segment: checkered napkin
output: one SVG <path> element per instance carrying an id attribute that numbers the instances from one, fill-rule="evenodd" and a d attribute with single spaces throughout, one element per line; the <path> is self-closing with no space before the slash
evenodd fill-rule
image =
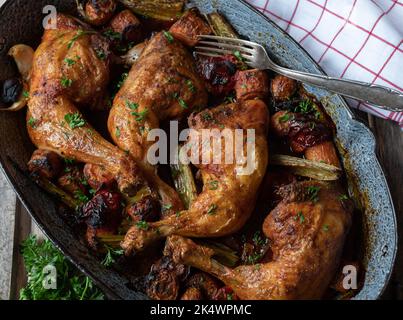
<path id="1" fill-rule="evenodd" d="M 300 45 L 304 47 L 329 75 L 363 81 L 390 87 L 403 92 L 403 0 L 249 0 L 247 1 L 268 16 L 295 39 Z M 348 99 L 349 105 L 382 118 L 397 121 L 403 130 L 403 112 L 388 112 L 371 105 L 354 100 Z"/>

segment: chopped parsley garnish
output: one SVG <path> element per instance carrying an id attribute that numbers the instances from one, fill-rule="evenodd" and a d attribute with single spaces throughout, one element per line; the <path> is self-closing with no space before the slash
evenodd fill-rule
<path id="1" fill-rule="evenodd" d="M 252 239 L 253 243 L 258 246 L 262 246 L 266 244 L 267 240 L 263 239 L 261 236 L 259 231 L 257 231 L 254 235 Z"/>
<path id="2" fill-rule="evenodd" d="M 24 90 L 22 94 L 24 98 L 28 99 L 30 97 L 29 92 L 30 91 Z"/>
<path id="3" fill-rule="evenodd" d="M 319 190 L 320 192 L 320 187 L 316 186 L 309 186 L 307 189 L 307 195 L 312 202 L 317 202 L 319 200 L 318 196 Z"/>
<path id="4" fill-rule="evenodd" d="M 341 201 L 345 201 L 349 200 L 349 197 L 345 194 L 343 194 L 339 196 L 339 200 Z"/>
<path id="5" fill-rule="evenodd" d="M 163 205 L 162 209 L 164 210 L 162 211 L 168 211 L 168 210 L 172 209 L 173 205 L 172 207 L 172 204 L 165 204 L 167 205 Z"/>
<path id="6" fill-rule="evenodd" d="M 119 127 L 116 127 L 115 136 L 119 138 L 121 135 L 121 131 Z"/>
<path id="7" fill-rule="evenodd" d="M 134 119 L 138 122 L 141 122 L 145 120 L 148 114 L 149 110 L 147 108 L 142 111 L 140 112 L 132 112 L 131 115 L 137 117 Z"/>
<path id="8" fill-rule="evenodd" d="M 103 34 L 103 35 L 111 40 L 120 40 L 121 38 L 121 34 L 112 30 L 113 29 L 110 29 L 106 30 Z"/>
<path id="9" fill-rule="evenodd" d="M 103 261 L 102 260 L 102 265 L 109 267 L 113 265 L 116 261 L 116 259 L 123 255 L 124 253 L 125 252 L 121 249 L 117 249 L 107 246 L 105 246 L 107 252 Z"/>
<path id="10" fill-rule="evenodd" d="M 279 118 L 279 121 L 282 123 L 289 121 L 291 118 L 290 114 L 289 113 L 285 113 L 284 115 Z"/>
<path id="11" fill-rule="evenodd" d="M 78 30 L 75 36 L 69 41 L 67 46 L 69 50 L 70 49 L 71 49 L 75 42 L 82 36 L 90 34 L 94 34 L 97 32 L 93 31 L 88 31 Z"/>
<path id="12" fill-rule="evenodd" d="M 196 89 L 193 83 L 189 78 L 187 81 L 186 79 L 186 84 L 191 92 L 193 93 L 197 90 Z"/>
<path id="13" fill-rule="evenodd" d="M 106 58 L 106 53 L 101 49 L 97 49 L 96 52 L 97 57 L 101 60 L 105 60 Z"/>
<path id="14" fill-rule="evenodd" d="M 137 111 L 139 107 L 139 104 L 128 101 L 126 101 L 126 105 L 132 110 L 131 115 L 136 117 L 135 120 L 139 122 L 144 121 L 146 118 L 148 114 L 149 111 L 146 107 L 143 111 L 139 112 Z"/>
<path id="15" fill-rule="evenodd" d="M 233 54 L 240 62 L 244 62 L 245 60 L 240 51 L 234 51 Z"/>
<path id="16" fill-rule="evenodd" d="M 212 204 L 209 208 L 207 212 L 207 214 L 212 215 L 214 215 L 215 214 L 218 207 L 216 204 Z"/>
<path id="17" fill-rule="evenodd" d="M 76 162 L 75 161 L 74 159 L 64 158 L 63 159 L 64 163 L 67 165 L 72 165 Z"/>
<path id="18" fill-rule="evenodd" d="M 248 69 L 248 67 L 246 63 L 245 63 L 246 61 L 241 52 L 239 51 L 234 51 L 233 54 L 237 59 L 240 63 L 240 66 L 237 67 L 244 71 Z"/>
<path id="19" fill-rule="evenodd" d="M 178 219 L 181 215 L 181 212 L 179 211 L 176 212 L 176 216 Z"/>
<path id="20" fill-rule="evenodd" d="M 74 195 L 75 199 L 76 199 L 83 203 L 87 203 L 90 199 L 84 194 L 82 190 L 76 190 L 74 193 Z"/>
<path id="21" fill-rule="evenodd" d="M 41 241 L 37 240 L 36 236 L 31 236 L 21 244 L 21 252 L 24 260 L 25 268 L 28 274 L 27 284 L 20 292 L 20 300 L 102 300 L 104 297 L 102 292 L 96 288 L 94 283 L 77 269 L 73 265 L 58 249 L 54 247 L 50 240 L 45 240 Z M 45 288 L 44 284 L 49 282 L 48 272 L 44 272 L 44 267 L 51 265 L 58 271 L 56 276 L 57 284 L 57 289 L 53 289 Z"/>
<path id="22" fill-rule="evenodd" d="M 71 66 L 75 64 L 77 62 L 74 60 L 69 58 L 65 58 L 64 61 L 68 66 Z"/>
<path id="23" fill-rule="evenodd" d="M 231 301 L 232 299 L 233 301 L 233 293 L 228 293 L 227 296 L 227 300 Z"/>
<path id="24" fill-rule="evenodd" d="M 164 36 L 165 36 L 169 43 L 173 43 L 174 42 L 174 38 L 170 32 L 168 31 L 163 31 Z"/>
<path id="25" fill-rule="evenodd" d="M 328 232 L 329 230 L 329 225 L 326 224 L 322 226 L 324 227 L 322 228 L 324 232 Z"/>
<path id="26" fill-rule="evenodd" d="M 180 105 L 182 108 L 183 109 L 188 109 L 188 105 L 187 104 L 182 98 L 178 98 L 178 101 Z"/>
<path id="27" fill-rule="evenodd" d="M 316 111 L 316 109 L 312 101 L 308 99 L 305 100 L 299 103 L 299 105 L 295 108 L 295 112 L 297 113 L 308 114 L 312 112 Z"/>
<path id="28" fill-rule="evenodd" d="M 294 218 L 295 221 L 299 220 L 299 223 L 302 224 L 305 222 L 305 217 L 302 212 L 301 210 L 300 212 L 298 212 L 296 216 Z"/>
<path id="29" fill-rule="evenodd" d="M 61 84 L 64 88 L 71 87 L 71 86 L 73 82 L 72 80 L 65 77 L 64 76 L 61 80 Z"/>
<path id="30" fill-rule="evenodd" d="M 149 228 L 149 224 L 145 221 L 140 221 L 136 223 L 137 228 L 147 231 Z"/>
<path id="31" fill-rule="evenodd" d="M 208 186 L 209 190 L 217 190 L 218 188 L 219 182 L 216 180 L 212 181 L 210 181 L 208 182 Z"/>
<path id="32" fill-rule="evenodd" d="M 214 119 L 212 115 L 208 112 L 203 112 L 201 116 L 202 116 L 203 120 L 208 121 L 212 121 Z"/>
<path id="33" fill-rule="evenodd" d="M 263 256 L 263 255 L 259 253 L 255 253 L 248 256 L 247 261 L 247 263 L 253 265 L 257 263 Z"/>
<path id="34" fill-rule="evenodd" d="M 126 105 L 132 110 L 137 110 L 139 106 L 137 103 L 129 102 L 131 101 L 126 101 Z"/>
<path id="35" fill-rule="evenodd" d="M 30 127 L 35 128 L 36 126 L 36 121 L 38 120 L 34 119 L 36 118 L 30 117 L 28 121 L 29 122 L 27 122 Z"/>
<path id="36" fill-rule="evenodd" d="M 71 129 L 73 129 L 85 126 L 86 122 L 77 111 L 76 113 L 72 114 L 70 113 L 66 114 L 64 118 L 68 125 L 69 125 Z"/>

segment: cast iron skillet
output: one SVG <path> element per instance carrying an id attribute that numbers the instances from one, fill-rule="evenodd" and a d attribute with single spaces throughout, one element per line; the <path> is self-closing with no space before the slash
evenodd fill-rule
<path id="1" fill-rule="evenodd" d="M 365 210 L 362 225 L 365 237 L 363 241 L 364 251 L 362 262 L 366 270 L 364 285 L 355 299 L 376 299 L 380 297 L 389 280 L 393 268 L 397 247 L 397 230 L 395 214 L 388 187 L 383 173 L 375 154 L 375 139 L 371 132 L 362 124 L 354 120 L 351 112 L 343 99 L 323 90 L 306 86 L 307 90 L 321 99 L 338 128 L 337 141 L 349 179 L 349 187 Z M 103 267 L 82 241 L 78 240 L 74 232 L 58 214 L 56 202 L 27 178 L 18 168 L 25 168 L 34 148 L 26 132 L 25 110 L 15 113 L 0 112 L 0 161 L 3 169 L 21 201 L 44 232 L 63 253 L 81 270 L 93 279 L 110 299 L 147 299 L 146 295 L 133 290 L 129 280 L 114 270 Z M 304 71 L 315 73 L 324 73 L 321 69 L 303 49 L 271 21 L 243 1 L 207 0 L 191 0 L 190 5 L 195 5 L 203 12 L 211 12 L 217 10 L 224 14 L 241 35 L 253 41 L 265 44 L 274 60 L 285 66 Z M 44 17 L 42 10 L 45 5 L 54 4 L 60 12 L 76 14 L 75 0 L 8 0 L 0 10 L 0 79 L 4 80 L 17 74 L 16 67 L 6 54 L 13 44 L 24 43 L 35 47 L 39 44 L 43 31 L 41 22 Z"/>

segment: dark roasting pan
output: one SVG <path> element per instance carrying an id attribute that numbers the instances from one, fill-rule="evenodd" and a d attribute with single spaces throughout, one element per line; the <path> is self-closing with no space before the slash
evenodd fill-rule
<path id="1" fill-rule="evenodd" d="M 388 187 L 383 173 L 375 154 L 375 140 L 368 128 L 354 119 L 351 112 L 343 99 L 326 91 L 306 86 L 307 90 L 317 96 L 323 102 L 338 128 L 337 141 L 347 173 L 350 188 L 364 209 L 362 224 L 364 237 L 362 263 L 366 271 L 364 285 L 355 299 L 378 299 L 388 283 L 393 268 L 397 246 L 397 230 L 395 214 Z M 91 277 L 110 299 L 147 299 L 145 295 L 133 290 L 127 278 L 116 271 L 103 267 L 91 253 L 84 243 L 78 240 L 73 230 L 69 228 L 58 214 L 56 202 L 27 178 L 18 168 L 25 168 L 34 147 L 30 141 L 26 131 L 25 110 L 15 113 L 0 113 L 0 159 L 2 168 L 25 207 L 44 232 L 65 255 L 81 270 Z M 265 44 L 274 60 L 285 66 L 313 73 L 324 73 L 305 51 L 275 24 L 243 1 L 233 0 L 201 0 L 189 2 L 191 6 L 195 5 L 203 12 L 211 12 L 217 10 L 224 15 L 241 35 L 253 41 Z M 42 25 L 43 14 L 42 10 L 45 5 L 52 4 L 56 6 L 59 12 L 75 13 L 75 0 L 8 0 L 0 10 L 0 79 L 4 80 L 18 73 L 7 53 L 11 46 L 18 43 L 23 43 L 36 47 L 39 43 L 43 32 Z"/>

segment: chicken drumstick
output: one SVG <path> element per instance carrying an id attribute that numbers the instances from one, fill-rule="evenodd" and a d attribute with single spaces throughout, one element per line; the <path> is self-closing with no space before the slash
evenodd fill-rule
<path id="1" fill-rule="evenodd" d="M 222 130 L 227 129 L 232 133 L 237 129 L 255 129 L 255 144 L 253 168 L 252 173 L 243 175 L 237 171 L 239 165 L 234 161 L 229 164 L 213 164 L 212 150 L 200 146 L 199 157 L 199 164 L 195 164 L 200 170 L 204 186 L 203 191 L 192 204 L 189 210 L 179 212 L 160 221 L 140 226 L 134 226 L 128 232 L 122 245 L 127 255 L 142 250 L 154 241 L 174 234 L 193 237 L 221 237 L 238 231 L 249 218 L 254 206 L 258 189 L 265 174 L 268 162 L 268 153 L 267 134 L 269 117 L 267 106 L 261 100 L 250 100 L 221 106 L 210 110 L 203 111 L 189 119 L 189 127 L 193 129 L 196 135 L 202 135 L 203 129 L 213 129 Z M 219 135 L 212 138 L 212 145 L 225 138 Z M 246 139 L 242 143 L 241 148 L 245 156 L 247 144 Z M 225 158 L 226 148 L 221 148 L 222 155 L 221 159 Z M 202 158 L 211 160 L 203 165 Z"/>
<path id="2" fill-rule="evenodd" d="M 29 108 L 27 115 L 28 131 L 32 141 L 38 148 L 53 151 L 64 157 L 70 158 L 82 162 L 102 166 L 116 177 L 120 190 L 129 195 L 134 195 L 144 182 L 134 160 L 124 152 L 102 138 L 84 119 L 75 105 L 94 105 L 103 94 L 109 79 L 109 72 L 108 59 L 104 57 L 108 52 L 108 43 L 100 36 L 73 18 L 60 14 L 57 18 L 57 29 L 50 29 L 45 31 L 41 44 L 36 51 L 31 72 Z"/>
<path id="3" fill-rule="evenodd" d="M 263 230 L 266 236 L 272 240 L 273 261 L 259 265 L 244 265 L 231 270 L 213 259 L 214 252 L 208 248 L 197 245 L 189 239 L 171 235 L 165 249 L 167 254 L 172 255 L 175 262 L 189 265 L 198 268 L 215 276 L 231 287 L 241 299 L 256 300 L 285 299 L 317 299 L 322 297 L 330 282 L 339 263 L 345 239 L 351 224 L 351 213 L 346 203 L 340 202 L 338 189 L 332 185 L 314 181 L 291 184 L 284 189 L 286 196 L 282 202 L 274 209 L 266 219 L 263 226 Z"/>

